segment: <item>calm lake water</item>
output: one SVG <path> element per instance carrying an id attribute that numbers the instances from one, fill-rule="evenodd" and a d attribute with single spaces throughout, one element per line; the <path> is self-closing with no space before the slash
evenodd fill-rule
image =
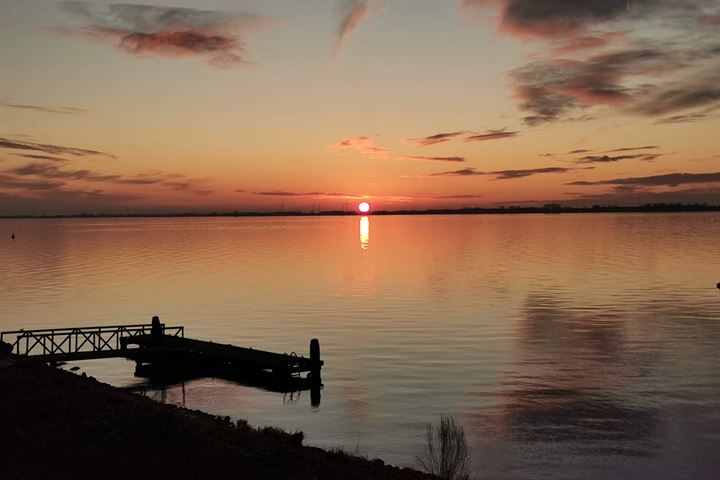
<path id="1" fill-rule="evenodd" d="M 204 411 L 305 432 L 308 445 L 344 448 L 401 465 L 413 465 L 423 446 L 425 424 L 444 414 L 456 414 L 465 427 L 473 453 L 473 468 L 480 478 L 497 479 L 717 478 L 720 473 L 720 368 L 720 292 L 714 286 L 720 279 L 720 214 L 636 214 L 361 217 L 0 220 L 0 330 L 149 322 L 153 314 L 169 325 L 185 325 L 186 336 L 307 355 L 309 338 L 319 337 L 324 361 L 322 403 L 312 408 L 309 392 L 290 396 L 207 378 L 148 394 Z M 135 385 L 134 364 L 120 359 L 77 363 L 87 373 L 117 386 Z"/>

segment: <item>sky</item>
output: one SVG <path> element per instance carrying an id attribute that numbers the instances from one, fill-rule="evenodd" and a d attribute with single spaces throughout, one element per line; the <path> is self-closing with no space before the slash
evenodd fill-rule
<path id="1" fill-rule="evenodd" d="M 364 200 L 378 210 L 560 204 L 581 206 L 597 204 L 636 205 L 660 202 L 720 202 L 720 4 L 703 0 L 388 0 L 166 0 L 133 4 L 0 0 L 0 214 L 142 213 L 353 209 Z"/>

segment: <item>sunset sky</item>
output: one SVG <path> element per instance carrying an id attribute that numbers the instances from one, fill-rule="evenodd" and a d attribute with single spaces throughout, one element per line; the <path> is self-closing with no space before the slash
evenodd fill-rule
<path id="1" fill-rule="evenodd" d="M 629 204 L 669 201 L 720 203 L 720 6 L 705 0 L 397 0 L 378 1 L 308 0 L 171 0 L 133 4 L 0 0 L 0 214 L 25 214 L 269 210 L 344 209 L 367 199 L 375 209 L 391 209 L 560 203 L 572 205 Z"/>

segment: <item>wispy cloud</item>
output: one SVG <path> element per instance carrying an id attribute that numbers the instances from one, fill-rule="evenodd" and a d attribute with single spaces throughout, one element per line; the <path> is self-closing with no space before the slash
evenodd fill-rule
<path id="1" fill-rule="evenodd" d="M 165 174 L 161 172 L 143 173 L 132 175 L 123 175 L 108 173 L 104 173 L 87 169 L 80 169 L 64 168 L 55 162 L 50 163 L 38 161 L 0 171 L 3 180 L 0 184 L 2 188 L 24 189 L 33 188 L 59 188 L 66 187 L 70 182 L 77 186 L 77 182 L 84 184 L 108 184 L 132 186 L 158 186 L 166 189 L 187 191 L 203 195 L 213 193 L 206 185 L 205 179 L 195 179 L 176 174 Z"/>
<path id="2" fill-rule="evenodd" d="M 331 151 L 339 151 L 354 150 L 366 156 L 377 159 L 388 158 L 392 152 L 391 150 L 377 145 L 374 138 L 369 136 L 356 136 L 346 138 L 335 144 L 329 145 L 327 148 Z"/>
<path id="3" fill-rule="evenodd" d="M 215 67 L 231 67 L 249 63 L 245 47 L 245 36 L 272 23 L 269 17 L 257 15 L 175 7 L 164 7 L 135 4 L 110 4 L 103 7 L 82 2 L 63 2 L 60 7 L 80 24 L 69 27 L 54 27 L 49 30 L 60 35 L 77 36 L 95 41 L 112 43 L 123 52 L 134 55 L 150 55 L 172 57 L 201 57 Z"/>
<path id="4" fill-rule="evenodd" d="M 414 138 L 407 139 L 409 143 L 415 144 L 419 146 L 428 146 L 437 144 L 447 142 L 451 140 L 456 137 L 460 136 L 466 133 L 466 131 L 454 131 L 456 132 L 440 133 L 424 137 Z"/>
<path id="5" fill-rule="evenodd" d="M 428 176 L 487 176 L 494 176 L 496 180 L 507 180 L 527 177 L 539 174 L 559 174 L 569 172 L 573 168 L 561 167 L 541 167 L 543 168 L 509 170 L 491 171 L 489 172 L 479 171 L 475 168 L 467 168 L 458 170 L 432 173 Z"/>
<path id="6" fill-rule="evenodd" d="M 507 131 L 504 127 L 503 129 L 491 130 L 482 133 L 476 134 L 471 135 L 465 138 L 465 142 L 473 142 L 494 140 L 498 139 L 509 138 L 517 136 L 520 133 L 517 131 Z"/>
<path id="7" fill-rule="evenodd" d="M 456 195 L 452 195 L 436 196 L 432 198 L 439 199 L 472 199 L 483 198 L 483 195 L 475 194 L 458 194 Z"/>
<path id="8" fill-rule="evenodd" d="M 114 155 L 96 150 L 47 144 L 36 143 L 0 137 L 0 149 L 21 150 L 44 152 L 51 155 L 91 156 L 102 156 L 115 158 Z"/>
<path id="9" fill-rule="evenodd" d="M 402 159 L 413 160 L 430 161 L 451 162 L 465 162 L 465 158 L 460 156 L 451 156 L 447 157 L 441 156 L 424 156 L 409 155 L 401 157 Z"/>
<path id="10" fill-rule="evenodd" d="M 41 189 L 28 187 L 24 192 L 0 192 L 0 214 L 37 214 L 84 213 L 89 211 L 102 212 L 116 211 L 125 213 L 130 205 L 137 205 L 146 198 L 136 193 L 131 194 L 108 192 L 101 189 L 87 189 L 61 188 Z M 4 182 L 0 174 L 0 188 Z"/>
<path id="11" fill-rule="evenodd" d="M 387 148 L 381 146 L 376 143 L 375 137 L 367 136 L 357 136 L 346 138 L 335 144 L 328 145 L 327 149 L 334 152 L 353 150 L 372 159 L 387 159 L 444 162 L 465 162 L 465 158 L 461 156 L 435 156 L 413 155 L 400 155 Z"/>
<path id="12" fill-rule="evenodd" d="M 656 153 L 645 153 L 643 154 L 635 154 L 611 156 L 605 155 L 589 155 L 576 160 L 576 163 L 582 164 L 603 163 L 612 163 L 624 160 L 632 160 L 653 161 L 664 154 Z"/>
<path id="13" fill-rule="evenodd" d="M 70 115 L 79 115 L 87 112 L 87 110 L 78 107 L 56 106 L 52 107 L 46 106 L 16 103 L 7 101 L 0 101 L 0 106 L 7 108 L 36 111 L 47 113 Z"/>
<path id="14" fill-rule="evenodd" d="M 346 193 L 330 192 L 297 192 L 277 190 L 267 191 L 258 191 L 248 192 L 244 190 L 235 190 L 237 191 L 250 193 L 254 195 L 269 196 L 292 197 L 317 197 L 340 198 L 366 198 L 366 195 L 362 195 Z"/>
<path id="15" fill-rule="evenodd" d="M 54 156 L 46 155 L 34 154 L 16 153 L 13 155 L 34 160 L 43 160 L 57 162 L 67 162 L 70 160 L 63 158 Z"/>
<path id="16" fill-rule="evenodd" d="M 663 118 L 656 121 L 655 124 L 664 124 L 685 123 L 701 121 L 711 117 L 706 113 L 697 113 L 692 113 L 672 116 Z"/>
<path id="17" fill-rule="evenodd" d="M 492 172 L 490 174 L 496 175 L 498 180 L 509 179 L 513 179 L 526 177 L 539 174 L 558 174 L 565 173 L 573 169 L 562 167 L 544 167 L 542 168 L 519 170 L 508 170 Z"/>
<path id="18" fill-rule="evenodd" d="M 710 172 L 708 173 L 674 173 L 642 177 L 635 177 L 608 179 L 595 181 L 577 181 L 568 183 L 568 185 L 586 186 L 599 185 L 609 185 L 642 186 L 668 186 L 673 187 L 684 184 L 699 184 L 720 183 L 720 172 Z"/>
<path id="19" fill-rule="evenodd" d="M 337 33 L 334 56 L 337 56 L 341 51 L 348 38 L 357 28 L 359 24 L 381 13 L 386 10 L 387 6 L 383 5 L 375 5 L 372 1 L 354 0 L 347 0 L 343 2 L 341 9 L 341 21 Z"/>
<path id="20" fill-rule="evenodd" d="M 467 176 L 486 175 L 489 173 L 479 171 L 473 167 L 468 167 L 470 168 L 465 168 L 457 170 L 439 172 L 428 174 L 428 176 Z"/>
<path id="21" fill-rule="evenodd" d="M 659 146 L 655 145 L 649 145 L 651 146 L 631 147 L 622 147 L 609 150 L 606 151 L 606 153 L 627 152 L 627 151 L 650 150 L 654 150 L 660 148 Z"/>

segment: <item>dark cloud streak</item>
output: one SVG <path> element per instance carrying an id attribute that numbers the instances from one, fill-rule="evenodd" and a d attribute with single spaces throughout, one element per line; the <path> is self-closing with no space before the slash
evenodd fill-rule
<path id="1" fill-rule="evenodd" d="M 401 158 L 411 160 L 430 161 L 451 162 L 465 162 L 465 157 L 455 156 L 446 157 L 438 156 L 421 156 L 409 155 Z"/>
<path id="2" fill-rule="evenodd" d="M 50 144 L 46 144 L 27 142 L 0 137 L 0 149 L 24 150 L 44 152 L 51 155 L 93 156 L 104 156 L 112 158 L 116 158 L 114 155 L 100 151 L 73 147 L 68 147 Z"/>
<path id="3" fill-rule="evenodd" d="M 711 172 L 709 173 L 675 173 L 642 177 L 619 178 L 594 181 L 577 181 L 566 184 L 569 185 L 586 186 L 601 185 L 625 185 L 641 187 L 646 186 L 668 186 L 673 187 L 684 184 L 695 184 L 720 183 L 720 172 Z"/>
<path id="4" fill-rule="evenodd" d="M 507 170 L 493 171 L 487 172 L 479 171 L 474 168 L 467 168 L 458 170 L 432 173 L 427 176 L 450 176 L 454 177 L 461 176 L 494 176 L 496 180 L 505 180 L 521 178 L 539 174 L 556 174 L 565 173 L 574 169 L 565 167 L 541 167 L 543 168 L 529 169 Z"/>
<path id="5" fill-rule="evenodd" d="M 87 110 L 81 108 L 60 106 L 56 107 L 50 107 L 37 105 L 21 104 L 4 101 L 0 101 L 0 106 L 16 109 L 36 111 L 47 113 L 70 115 L 79 115 L 87 112 Z"/>

